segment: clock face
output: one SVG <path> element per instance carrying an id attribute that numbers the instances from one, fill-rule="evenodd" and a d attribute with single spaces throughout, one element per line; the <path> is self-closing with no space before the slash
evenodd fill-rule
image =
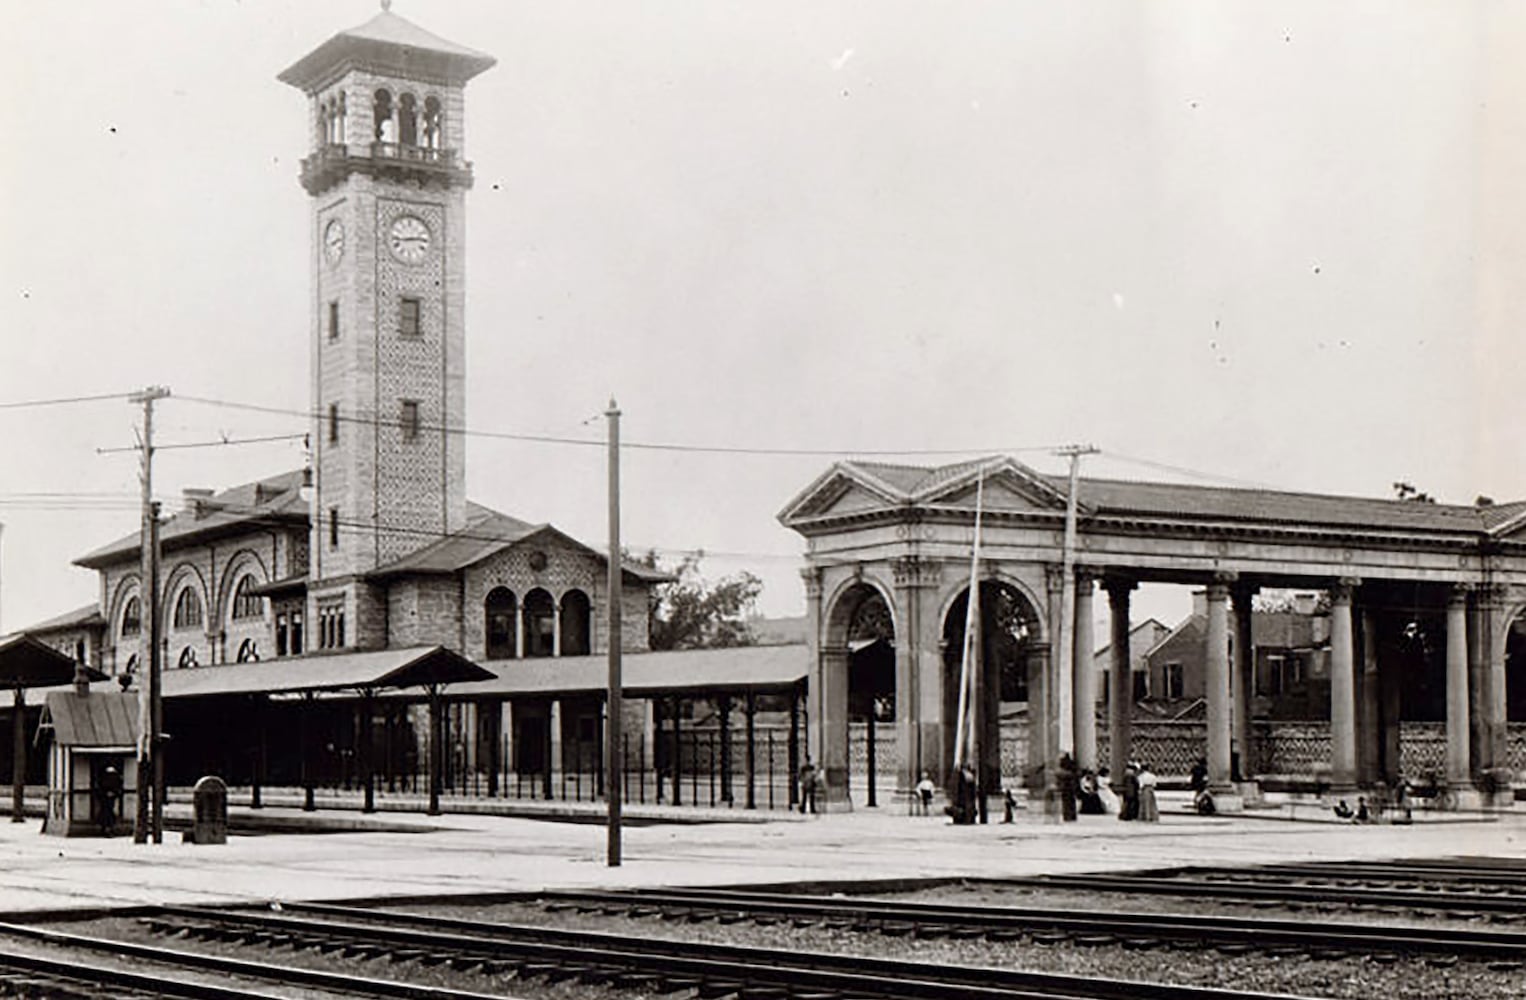
<path id="1" fill-rule="evenodd" d="M 390 250 L 397 259 L 407 263 L 418 263 L 424 259 L 429 249 L 431 238 L 429 228 L 419 219 L 412 216 L 403 216 L 396 219 L 391 226 L 389 236 Z"/>
<path id="2" fill-rule="evenodd" d="M 345 231 L 341 220 L 336 219 L 329 222 L 324 231 L 323 243 L 325 255 L 330 263 L 335 263 L 342 257 L 345 240 Z"/>

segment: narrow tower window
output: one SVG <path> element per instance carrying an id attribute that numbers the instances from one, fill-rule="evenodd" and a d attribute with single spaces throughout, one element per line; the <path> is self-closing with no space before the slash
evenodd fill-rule
<path id="1" fill-rule="evenodd" d="M 374 137 L 377 142 L 392 142 L 394 133 L 392 94 L 386 89 L 378 89 L 374 95 L 373 105 Z"/>
<path id="2" fill-rule="evenodd" d="M 432 150 L 439 150 L 443 145 L 443 117 L 439 100 L 434 97 L 427 97 L 424 103 L 424 146 Z"/>
<path id="3" fill-rule="evenodd" d="M 339 438 L 339 408 L 337 403 L 329 404 L 328 413 L 328 440 L 332 443 L 337 443 Z"/>
<path id="4" fill-rule="evenodd" d="M 329 544 L 331 548 L 337 548 L 339 544 L 339 507 L 331 507 L 329 510 Z"/>
<path id="5" fill-rule="evenodd" d="M 421 304 L 418 298 L 405 298 L 400 299 L 399 326 L 399 333 L 400 337 L 417 339 L 422 336 L 421 325 Z"/>
<path id="6" fill-rule="evenodd" d="M 339 339 L 339 303 L 336 301 L 330 301 L 328 311 L 328 339 L 332 341 Z"/>
<path id="7" fill-rule="evenodd" d="M 413 442 L 418 439 L 420 428 L 420 405 L 418 401 L 412 400 L 402 400 L 400 406 L 400 425 L 403 442 Z"/>

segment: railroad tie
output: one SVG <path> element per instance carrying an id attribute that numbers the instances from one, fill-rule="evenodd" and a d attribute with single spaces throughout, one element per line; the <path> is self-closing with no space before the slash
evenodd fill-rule
<path id="1" fill-rule="evenodd" d="M 735 996 L 741 993 L 746 984 L 735 981 L 726 981 L 706 980 L 699 983 L 695 988 L 696 996 L 703 1000 L 720 1000 L 720 998 Z"/>

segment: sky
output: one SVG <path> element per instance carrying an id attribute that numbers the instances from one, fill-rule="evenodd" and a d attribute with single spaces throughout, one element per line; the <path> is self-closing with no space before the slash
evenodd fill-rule
<path id="1" fill-rule="evenodd" d="M 1526 261 L 1526 12 L 1508 3 L 982 3 L 665 0 L 660 3 L 397 0 L 393 12 L 499 60 L 467 87 L 466 148 L 477 182 L 467 201 L 467 428 L 601 441 L 606 400 L 618 398 L 626 442 L 820 451 L 818 455 L 625 451 L 623 537 L 633 549 L 706 550 L 705 573 L 757 572 L 768 614 L 801 612 L 801 539 L 777 525 L 778 511 L 836 458 L 898 449 L 948 451 L 930 462 L 1005 451 L 1046 472 L 1063 468 L 1054 445 L 1094 443 L 1083 474 L 1389 497 L 1400 479 L 1449 502 L 1526 497 L 1521 385 L 1526 323 L 1520 276 Z M 307 409 L 310 208 L 296 173 L 310 142 L 304 96 L 274 76 L 327 38 L 376 14 L 366 0 L 0 1 L 10 43 L 0 71 L 0 232 L 0 632 L 94 601 L 96 578 L 69 560 L 137 528 L 137 462 L 131 448 L 138 411 L 121 399 L 42 407 L 10 404 L 169 386 L 155 423 L 161 445 L 304 432 L 305 420 L 195 400 Z M 601 546 L 605 537 L 604 454 L 599 447 L 468 438 L 468 495 Z M 183 487 L 224 487 L 304 465 L 302 442 L 161 450 L 154 491 L 172 505 Z M 1141 594 L 1135 613 L 1173 620 L 1187 609 L 1183 593 Z"/>

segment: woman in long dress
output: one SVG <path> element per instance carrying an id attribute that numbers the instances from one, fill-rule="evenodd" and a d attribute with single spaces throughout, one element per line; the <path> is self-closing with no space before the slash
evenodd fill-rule
<path id="1" fill-rule="evenodd" d="M 1146 822 L 1158 822 L 1159 814 L 1156 793 L 1157 778 L 1149 768 L 1147 764 L 1142 764 L 1138 773 L 1139 795 L 1139 805 L 1138 820 Z"/>

